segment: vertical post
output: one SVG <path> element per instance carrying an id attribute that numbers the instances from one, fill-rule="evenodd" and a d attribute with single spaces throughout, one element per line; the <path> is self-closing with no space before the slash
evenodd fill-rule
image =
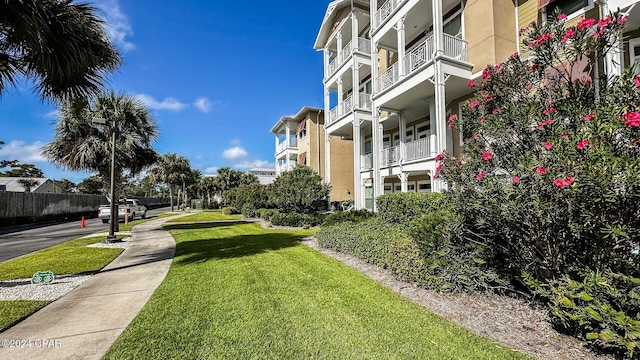
<path id="1" fill-rule="evenodd" d="M 405 55 L 405 42 L 406 44 L 405 35 L 405 19 L 403 16 L 398 22 L 396 26 L 398 47 L 398 78 L 402 78 L 406 73 L 405 65 L 404 61 Z"/>
<path id="2" fill-rule="evenodd" d="M 362 151 L 361 146 L 360 119 L 354 115 L 353 118 L 353 142 L 354 164 L 354 170 L 353 187 L 352 189 L 354 197 L 354 209 L 360 209 L 362 208 L 360 196 L 360 180 L 361 163 L 361 155 L 360 155 Z"/>
<path id="3" fill-rule="evenodd" d="M 115 235 L 118 218 L 118 202 L 115 196 L 115 170 L 116 148 L 117 128 L 115 118 L 113 121 L 112 133 L 111 166 L 111 173 L 110 186 L 111 190 L 110 199 L 111 197 L 110 227 L 108 236 L 104 241 L 108 243 L 117 241 L 117 237 Z"/>

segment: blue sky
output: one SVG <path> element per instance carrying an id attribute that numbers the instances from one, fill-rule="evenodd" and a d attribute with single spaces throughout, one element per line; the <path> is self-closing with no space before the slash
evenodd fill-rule
<path id="1" fill-rule="evenodd" d="M 111 36 L 124 56 L 124 65 L 110 77 L 106 88 L 142 97 L 160 128 L 160 136 L 154 147 L 162 154 L 172 152 L 187 156 L 192 167 L 212 175 L 217 168 L 228 166 L 240 170 L 256 167 L 274 167 L 275 136 L 268 131 L 281 116 L 295 114 L 304 106 L 323 107 L 322 54 L 312 50 L 328 1 L 228 1 L 194 0 L 157 2 L 150 0 L 88 0 L 109 23 Z M 0 139 L 6 143 L 0 151 L 0 159 L 17 159 L 21 162 L 34 164 L 44 171 L 46 177 L 65 178 L 77 183 L 91 174 L 84 172 L 68 172 L 46 161 L 40 154 L 40 147 L 54 139 L 56 114 L 54 105 L 42 103 L 33 92 L 33 84 L 25 79 L 16 87 L 6 89 L 0 98 Z"/>

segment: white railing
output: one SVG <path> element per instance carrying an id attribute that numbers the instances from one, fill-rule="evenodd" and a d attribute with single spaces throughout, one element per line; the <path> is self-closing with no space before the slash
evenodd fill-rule
<path id="1" fill-rule="evenodd" d="M 403 57 L 404 73 L 400 75 L 398 63 L 396 62 L 383 72 L 376 78 L 376 92 L 381 92 L 398 82 L 403 75 L 409 75 L 418 70 L 425 64 L 431 62 L 436 51 L 433 36 L 431 36 L 422 43 L 417 46 Z M 444 55 L 451 58 L 466 61 L 467 55 L 467 41 L 444 33 Z"/>
<path id="2" fill-rule="evenodd" d="M 383 167 L 389 166 L 394 164 L 398 162 L 399 160 L 398 156 L 399 154 L 399 147 L 397 144 L 396 146 L 388 148 L 382 150 L 381 153 L 380 165 Z"/>
<path id="3" fill-rule="evenodd" d="M 279 153 L 283 151 L 287 148 L 296 148 L 297 146 L 297 140 L 292 139 L 291 141 L 287 142 L 288 141 L 283 141 L 283 142 L 278 144 L 276 148 L 276 153 Z"/>
<path id="4" fill-rule="evenodd" d="M 334 108 L 330 109 L 329 113 L 329 117 L 327 125 L 329 125 L 333 123 L 338 120 L 339 116 L 338 113 L 339 113 L 337 104 Z"/>
<path id="5" fill-rule="evenodd" d="M 405 159 L 409 161 L 420 159 L 424 159 L 430 157 L 431 153 L 429 138 L 423 138 L 405 144 L 405 150 L 406 154 Z"/>
<path id="6" fill-rule="evenodd" d="M 372 153 L 368 153 L 368 154 L 361 155 L 361 170 L 368 170 L 373 168 L 373 158 Z"/>
<path id="7" fill-rule="evenodd" d="M 339 116 L 342 116 L 349 113 L 353 110 L 353 96 L 351 95 L 344 99 L 340 105 L 340 109 Z"/>
<path id="8" fill-rule="evenodd" d="M 403 0 L 387 0 L 381 7 L 377 9 L 374 17 L 374 21 L 373 28 L 374 30 L 382 24 L 394 11 L 396 9 L 405 1 Z"/>
<path id="9" fill-rule="evenodd" d="M 364 93 L 360 93 L 359 96 L 359 101 L 360 99 L 358 106 L 360 109 L 367 109 L 372 110 L 371 94 Z"/>
<path id="10" fill-rule="evenodd" d="M 357 48 L 354 48 L 352 41 L 349 41 L 340 51 L 335 58 L 330 59 L 327 70 L 327 77 L 331 76 L 341 65 L 348 61 L 356 50 L 371 55 L 371 41 L 363 38 L 358 38 Z"/>
<path id="11" fill-rule="evenodd" d="M 444 55 L 463 61 L 467 61 L 467 43 L 466 41 L 455 36 L 444 33 Z"/>
<path id="12" fill-rule="evenodd" d="M 357 50 L 360 52 L 370 55 L 371 53 L 371 41 L 368 39 L 362 38 L 358 38 L 358 45 Z"/>

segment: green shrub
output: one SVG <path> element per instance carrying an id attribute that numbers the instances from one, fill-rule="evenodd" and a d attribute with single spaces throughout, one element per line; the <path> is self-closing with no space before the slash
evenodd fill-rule
<path id="1" fill-rule="evenodd" d="M 255 209 L 269 207 L 269 195 L 267 186 L 259 184 L 251 184 L 247 185 L 240 185 L 239 187 L 233 188 L 225 192 L 225 197 L 228 205 L 237 209 L 243 209 L 245 205 L 249 205 Z"/>
<path id="2" fill-rule="evenodd" d="M 242 215 L 247 218 L 253 218 L 257 216 L 257 212 L 256 209 L 253 204 L 249 203 L 247 203 L 242 206 L 241 211 Z"/>
<path id="3" fill-rule="evenodd" d="M 403 224 L 407 224 L 411 221 L 431 211 L 441 208 L 447 204 L 445 196 L 440 193 L 425 193 L 403 192 L 380 195 L 376 200 L 377 207 L 379 216 L 386 222 Z"/>
<path id="4" fill-rule="evenodd" d="M 328 226 L 337 224 L 337 223 L 349 221 L 355 223 L 360 222 L 372 217 L 373 215 L 371 212 L 365 209 L 359 210 L 352 210 L 344 212 L 337 212 L 327 215 L 322 223 L 322 226 Z"/>
<path id="5" fill-rule="evenodd" d="M 272 225 L 279 226 L 304 227 L 302 226 L 317 226 L 320 220 L 318 216 L 311 215 L 307 214 L 293 213 L 281 213 L 279 212 L 272 215 L 270 220 Z"/>
<path id="6" fill-rule="evenodd" d="M 297 166 L 293 169 L 280 174 L 270 186 L 271 198 L 275 206 L 279 209 L 298 213 L 311 214 L 322 210 L 326 210 L 327 204 L 327 199 L 330 189 L 329 184 L 322 184 L 322 179 L 312 168 L 305 166 Z"/>
<path id="7" fill-rule="evenodd" d="M 540 284 L 530 276 L 525 274 L 525 281 L 532 289 L 534 293 L 543 296 L 548 302 L 551 316 L 557 326 L 566 332 L 576 336 L 587 343 L 602 350 L 611 351 L 631 359 L 640 359 L 640 278 L 634 278 L 608 271 L 603 273 L 591 271 L 585 271 L 575 280 L 566 274 L 560 280 L 544 284 Z"/>
<path id="8" fill-rule="evenodd" d="M 280 212 L 279 211 L 278 209 L 268 209 L 262 208 L 257 211 L 258 214 L 257 215 L 261 218 L 268 221 L 271 220 L 272 216 Z"/>
<path id="9" fill-rule="evenodd" d="M 239 210 L 233 207 L 229 206 L 225 207 L 224 206 L 221 210 L 224 215 L 230 215 L 239 214 L 240 212 Z"/>

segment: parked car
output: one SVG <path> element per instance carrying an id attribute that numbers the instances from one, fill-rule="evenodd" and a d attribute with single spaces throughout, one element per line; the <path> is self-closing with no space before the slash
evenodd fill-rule
<path id="1" fill-rule="evenodd" d="M 129 221 L 135 220 L 137 216 L 138 217 L 143 219 L 146 218 L 147 209 L 139 200 L 135 199 L 120 199 L 118 207 L 118 219 L 124 221 L 126 215 Z M 104 223 L 109 223 L 111 216 L 111 204 L 101 205 L 98 210 L 98 216 L 102 221 Z"/>

